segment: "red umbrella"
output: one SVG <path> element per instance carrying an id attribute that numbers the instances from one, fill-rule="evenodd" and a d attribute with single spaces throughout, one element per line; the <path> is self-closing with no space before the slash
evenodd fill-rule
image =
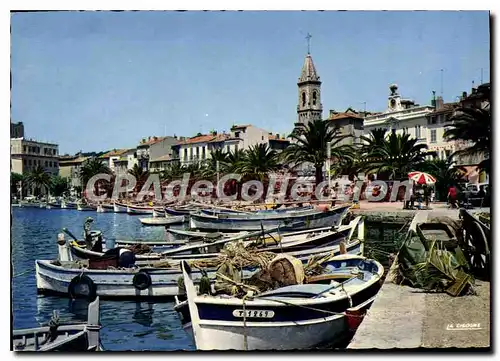
<path id="1" fill-rule="evenodd" d="M 431 175 L 424 172 L 414 171 L 416 172 L 410 172 L 408 175 L 409 179 L 419 184 L 432 184 L 436 183 L 436 178 Z"/>

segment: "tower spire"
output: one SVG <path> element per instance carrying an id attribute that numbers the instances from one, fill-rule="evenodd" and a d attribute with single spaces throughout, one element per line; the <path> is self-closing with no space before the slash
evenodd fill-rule
<path id="1" fill-rule="evenodd" d="M 307 43 L 307 49 L 308 49 L 307 53 L 309 56 L 310 52 L 310 40 L 312 37 L 312 35 L 308 32 L 306 37 Z"/>

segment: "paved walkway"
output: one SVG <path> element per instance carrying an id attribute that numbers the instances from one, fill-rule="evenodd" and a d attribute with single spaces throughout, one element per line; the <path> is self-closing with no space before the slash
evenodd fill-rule
<path id="1" fill-rule="evenodd" d="M 445 293 L 427 293 L 422 290 L 394 284 L 387 279 L 356 333 L 348 348 L 353 349 L 361 349 L 374 348 L 382 349 L 403 348 L 443 348 L 454 347 L 459 348 L 482 347 L 490 347 L 490 283 L 476 280 L 474 288 L 477 295 L 453 297 Z M 410 228 L 437 216 L 451 216 L 455 211 L 458 218 L 458 210 L 444 209 L 436 209 L 432 211 L 418 211 L 411 224 Z"/>

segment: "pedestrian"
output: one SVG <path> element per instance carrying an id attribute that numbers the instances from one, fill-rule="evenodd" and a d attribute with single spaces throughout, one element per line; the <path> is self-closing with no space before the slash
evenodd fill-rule
<path id="1" fill-rule="evenodd" d="M 448 194 L 447 196 L 448 202 L 451 208 L 456 208 L 456 204 L 457 192 L 456 187 L 453 185 L 449 187 Z"/>
<path id="2" fill-rule="evenodd" d="M 355 183 L 353 187 L 353 202 L 354 204 L 359 206 L 360 189 L 358 185 Z"/>
<path id="3" fill-rule="evenodd" d="M 337 199 L 337 191 L 338 183 L 336 183 L 335 186 L 330 189 L 330 193 L 331 207 L 334 207 Z"/>

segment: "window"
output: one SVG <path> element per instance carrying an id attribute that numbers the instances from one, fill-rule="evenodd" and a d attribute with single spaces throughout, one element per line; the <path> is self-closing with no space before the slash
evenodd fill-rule
<path id="1" fill-rule="evenodd" d="M 235 137 L 238 138 L 239 138 L 240 134 L 239 130 L 238 132 L 235 132 Z"/>
<path id="2" fill-rule="evenodd" d="M 421 127 L 420 125 L 416 125 L 415 128 L 415 130 L 416 138 L 419 139 L 421 138 Z"/>
<path id="3" fill-rule="evenodd" d="M 32 161 L 30 158 L 28 161 L 28 165 L 31 166 L 32 165 Z"/>
<path id="4" fill-rule="evenodd" d="M 58 163 L 56 162 L 54 162 L 53 165 L 54 167 L 58 167 Z"/>
<path id="5" fill-rule="evenodd" d="M 302 107 L 305 107 L 306 103 L 306 96 L 305 92 L 302 92 Z"/>
<path id="6" fill-rule="evenodd" d="M 184 159 L 186 160 L 188 157 L 187 149 L 184 149 Z"/>
<path id="7" fill-rule="evenodd" d="M 433 116 L 431 117 L 430 118 L 430 123 L 432 124 L 436 124 L 436 118 L 437 117 Z"/>
<path id="8" fill-rule="evenodd" d="M 206 157 L 206 148 L 204 145 L 202 148 L 202 159 L 204 160 Z"/>
<path id="9" fill-rule="evenodd" d="M 25 146 L 23 146 L 23 153 L 26 153 L 27 151 L 27 147 Z"/>
<path id="10" fill-rule="evenodd" d="M 239 151 L 238 150 L 238 144 L 235 144 L 235 152 Z"/>
<path id="11" fill-rule="evenodd" d="M 315 90 L 313 93 L 313 105 L 316 105 L 317 99 L 317 94 Z"/>
<path id="12" fill-rule="evenodd" d="M 45 161 L 45 167 L 48 167 L 48 161 Z"/>
<path id="13" fill-rule="evenodd" d="M 431 138 L 430 142 L 432 143 L 436 143 L 436 130 L 434 129 L 432 130 L 431 131 Z"/>
<path id="14" fill-rule="evenodd" d="M 196 157 L 199 158 L 200 149 L 198 146 L 196 149 Z"/>
<path id="15" fill-rule="evenodd" d="M 264 140 L 264 136 L 262 136 L 261 138 L 262 142 Z"/>

